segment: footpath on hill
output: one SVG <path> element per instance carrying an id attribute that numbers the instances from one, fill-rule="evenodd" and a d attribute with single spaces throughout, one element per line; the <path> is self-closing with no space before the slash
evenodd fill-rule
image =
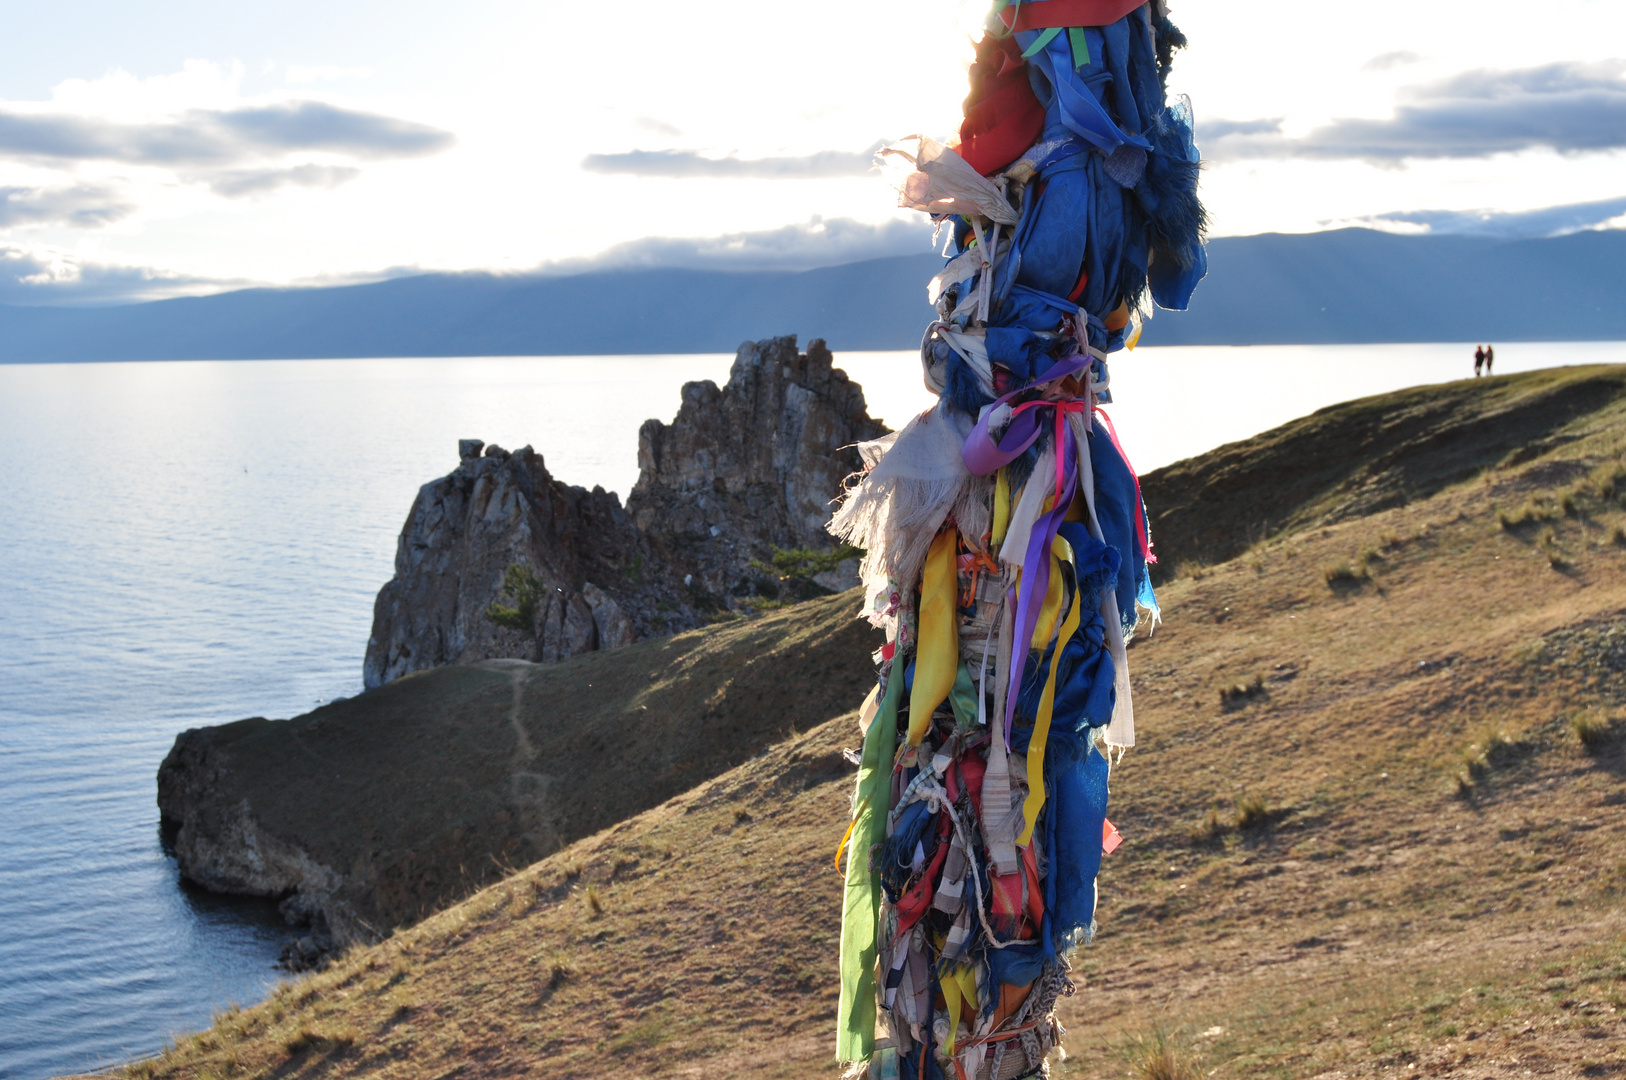
<path id="1" fill-rule="evenodd" d="M 1225 507 L 1248 536 L 1170 541 L 1182 568 L 1162 585 L 1165 625 L 1131 650 L 1140 744 L 1115 767 L 1110 814 L 1126 841 L 1103 865 L 1098 939 L 1074 959 L 1077 991 L 1062 1007 L 1071 1057 L 1051 1062 L 1054 1077 L 1568 1077 L 1626 1075 L 1626 447 L 1626 367 L 1542 372 L 1369 399 L 1279 430 L 1147 477 L 1148 500 L 1176 539 L 1181 507 Z M 122 1074 L 134 1077 L 832 1077 L 840 880 L 830 858 L 847 819 L 852 778 L 840 752 L 859 740 L 850 714 L 764 739 L 760 755 L 541 859 L 372 946 L 360 947 Z M 1267 503 L 1277 480 L 1322 468 L 1291 505 Z M 778 614 L 785 626 L 828 617 L 828 608 L 804 605 Z M 578 657 L 581 679 L 617 655 Z M 1280 461 L 1279 472 L 1246 473 L 1249 461 Z M 631 788 L 644 778 L 627 768 L 607 774 Z"/>

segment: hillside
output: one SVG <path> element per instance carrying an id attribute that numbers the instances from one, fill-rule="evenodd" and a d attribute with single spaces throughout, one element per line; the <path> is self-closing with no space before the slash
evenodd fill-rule
<path id="1" fill-rule="evenodd" d="M 740 343 L 790 331 L 824 337 L 836 351 L 915 348 L 931 315 L 924 286 L 944 261 L 924 249 L 921 253 L 801 271 L 671 268 L 600 271 L 574 275 L 427 274 L 355 286 L 299 289 L 249 289 L 209 296 L 96 308 L 0 306 L 0 362 L 438 356 L 649 354 L 733 351 Z M 1148 345 L 1599 340 L 1626 340 L 1626 231 L 1597 231 L 1529 241 L 1446 235 L 1397 235 L 1363 228 L 1305 234 L 1222 237 L 1209 242 L 1210 271 L 1187 312 L 1158 312 L 1144 333 Z"/>
<path id="2" fill-rule="evenodd" d="M 549 664 L 499 660 L 429 669 L 285 722 L 257 718 L 184 732 L 159 770 L 159 806 L 183 873 L 216 890 L 292 897 L 285 909 L 316 917 L 318 936 L 330 931 L 340 944 L 371 939 L 463 898 L 475 889 L 712 778 L 792 734 L 822 722 L 865 695 L 874 678 L 868 655 L 881 635 L 852 618 L 852 598 L 834 596 L 763 616 Z"/>
<path id="3" fill-rule="evenodd" d="M 1153 471 L 1142 478 L 1143 495 L 1152 518 L 1152 532 L 1165 575 L 1187 563 L 1221 563 L 1263 539 L 1283 532 L 1369 514 L 1434 494 L 1513 456 L 1526 461 L 1577 437 L 1569 425 L 1626 393 L 1626 369 L 1614 365 L 1556 369 L 1525 377 L 1471 380 L 1417 387 L 1334 405 L 1256 436 Z"/>
<path id="4" fill-rule="evenodd" d="M 1212 566 L 1197 558 L 1163 589 L 1165 627 L 1133 648 L 1140 745 L 1117 766 L 1110 814 L 1127 841 L 1103 866 L 1100 936 L 1077 960 L 1078 993 L 1062 1007 L 1069 1057 L 1053 1066 L 1056 1077 L 1572 1077 L 1626 1075 L 1626 502 L 1626 370 L 1538 372 L 1474 383 L 1502 409 L 1563 399 L 1563 386 L 1588 385 L 1585 406 L 1553 421 L 1529 448 L 1496 458 L 1497 425 L 1465 425 L 1460 443 L 1442 437 L 1417 443 L 1407 464 L 1441 483 L 1327 514 L 1318 500 L 1341 481 L 1307 487 L 1301 505 L 1279 505 L 1280 531 Z M 839 881 L 829 861 L 846 819 L 851 779 L 838 751 L 858 741 L 850 713 L 778 742 L 756 758 L 534 864 L 375 946 L 359 950 L 123 1073 L 135 1077 L 830 1077 Z M 1325 450 L 1373 471 L 1390 445 L 1314 429 Z M 1191 1065 L 1156 1074 L 1133 1063 L 1161 1038 Z M 1405 412 L 1419 401 L 1400 395 L 1370 400 L 1349 416 Z M 1475 474 L 1422 460 L 1463 450 L 1489 467 Z M 1205 474 L 1198 458 L 1181 466 L 1196 484 Z"/>

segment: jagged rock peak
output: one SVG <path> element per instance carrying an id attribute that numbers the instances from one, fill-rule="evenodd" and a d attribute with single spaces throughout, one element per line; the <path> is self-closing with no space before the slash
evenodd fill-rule
<path id="1" fill-rule="evenodd" d="M 541 457 L 528 446 L 512 452 L 467 439 L 459 442 L 460 465 L 449 474 L 420 488 L 399 539 L 394 578 L 379 591 L 364 666 L 364 683 L 370 688 L 423 668 L 495 658 L 552 661 L 699 624 L 682 587 L 649 570 L 649 551 L 614 493 L 565 485 L 550 476 Z M 526 567 L 542 585 L 531 632 L 500 626 L 485 614 L 489 606 L 503 596 L 505 573 L 514 563 Z"/>
<path id="2" fill-rule="evenodd" d="M 628 511 L 660 560 L 703 582 L 709 592 L 735 597 L 756 591 L 760 584 L 751 563 L 769 558 L 773 547 L 829 548 L 832 543 L 824 528 L 844 479 L 862 466 L 853 444 L 885 434 L 885 427 L 868 415 L 862 388 L 836 367 L 823 339 L 813 339 L 805 353 L 798 352 L 795 335 L 742 344 L 723 389 L 708 380 L 684 385 L 680 410 L 671 424 L 649 420 L 639 429 L 639 480 L 628 500 Z"/>
<path id="3" fill-rule="evenodd" d="M 552 477 L 530 446 L 511 452 L 472 438 L 458 441 L 459 465 L 448 476 L 421 487 L 401 534 L 393 579 L 379 592 L 364 668 L 364 683 L 371 688 L 422 668 L 500 658 L 551 661 L 690 628 L 759 597 L 778 597 L 782 583 L 758 568 L 777 548 L 831 548 L 824 526 L 845 478 L 862 464 L 852 444 L 884 434 L 884 427 L 868 415 L 862 389 L 837 368 L 822 339 L 799 353 L 794 336 L 742 344 L 723 389 L 708 381 L 685 384 L 680 409 L 671 424 L 648 420 L 639 431 L 639 478 L 624 510 L 615 494 L 565 485 Z M 500 626 L 485 614 L 504 595 L 505 573 L 518 563 L 543 584 L 530 630 Z M 817 580 L 827 590 L 856 584 L 856 566 Z"/>

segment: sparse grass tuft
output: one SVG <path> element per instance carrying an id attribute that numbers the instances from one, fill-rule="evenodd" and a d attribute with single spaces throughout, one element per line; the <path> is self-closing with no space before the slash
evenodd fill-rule
<path id="1" fill-rule="evenodd" d="M 1231 830 L 1232 826 L 1222 818 L 1217 808 L 1210 807 L 1203 821 L 1192 830 L 1191 836 L 1194 843 L 1212 845 L 1222 843 L 1224 838 Z"/>
<path id="2" fill-rule="evenodd" d="M 1534 497 L 1526 501 L 1518 510 L 1511 512 L 1498 509 L 1498 521 L 1502 529 L 1511 531 L 1531 524 L 1556 520 L 1557 514 L 1554 509 L 1539 502 Z"/>
<path id="3" fill-rule="evenodd" d="M 1616 461 L 1603 464 L 1594 469 L 1589 478 L 1591 485 L 1603 498 L 1614 498 L 1626 494 L 1626 463 Z"/>
<path id="4" fill-rule="evenodd" d="M 517 918 L 523 916 L 531 907 L 535 901 L 537 894 L 536 884 L 531 878 L 521 875 L 514 879 L 508 903 L 508 911 L 511 917 Z"/>
<path id="5" fill-rule="evenodd" d="M 551 955 L 548 964 L 549 973 L 546 988 L 551 991 L 557 989 L 576 976 L 576 969 L 567 956 L 561 952 L 556 952 Z"/>
<path id="6" fill-rule="evenodd" d="M 1254 831 L 1268 825 L 1270 820 L 1270 810 L 1265 798 L 1257 794 L 1245 793 L 1237 798 L 1235 806 L 1235 824 L 1238 831 Z"/>
<path id="7" fill-rule="evenodd" d="M 1558 545 L 1556 535 L 1551 526 L 1544 529 L 1538 541 L 1538 547 L 1552 569 L 1561 570 L 1569 567 L 1570 563 L 1564 556 Z"/>
<path id="8" fill-rule="evenodd" d="M 1573 713 L 1569 719 L 1568 726 L 1580 745 L 1589 751 L 1596 752 L 1608 744 L 1612 736 L 1612 727 L 1608 718 L 1595 709 L 1584 709 Z"/>
<path id="9" fill-rule="evenodd" d="M 1204 1075 L 1192 1054 L 1178 1043 L 1174 1036 L 1159 1024 L 1151 1033 L 1136 1033 L 1118 1050 L 1130 1068 L 1130 1076 L 1138 1080 L 1199 1080 Z"/>
<path id="10" fill-rule="evenodd" d="M 1370 572 L 1365 565 L 1357 566 L 1347 561 L 1323 566 L 1323 576 L 1328 586 L 1336 590 L 1356 588 L 1370 580 Z"/>
<path id="11" fill-rule="evenodd" d="M 609 1048 L 612 1053 L 617 1054 L 651 1050 L 672 1039 L 675 1033 L 669 1020 L 665 1016 L 655 1015 L 644 1018 L 609 1040 Z"/>
<path id="12" fill-rule="evenodd" d="M 283 1042 L 283 1049 L 291 1057 L 308 1051 L 322 1053 L 348 1048 L 356 1042 L 358 1035 L 354 1028 L 347 1025 L 329 1027 L 311 1024 L 302 1026 Z"/>
<path id="13" fill-rule="evenodd" d="M 585 903 L 590 913 L 590 917 L 597 918 L 603 914 L 603 900 L 599 889 L 596 884 L 588 884 L 583 893 Z"/>
<path id="14" fill-rule="evenodd" d="M 1263 675 L 1255 673 L 1250 680 L 1240 680 L 1222 685 L 1218 692 L 1219 701 L 1222 707 L 1235 708 L 1265 693 L 1265 685 Z"/>
<path id="15" fill-rule="evenodd" d="M 1457 773 L 1457 793 L 1464 796 L 1471 794 L 1474 787 L 1493 772 L 1516 763 L 1530 748 L 1530 744 L 1515 738 L 1499 728 L 1487 728 L 1457 756 L 1461 766 Z"/>

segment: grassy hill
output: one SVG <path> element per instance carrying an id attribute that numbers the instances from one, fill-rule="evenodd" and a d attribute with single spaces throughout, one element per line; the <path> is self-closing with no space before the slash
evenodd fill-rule
<path id="1" fill-rule="evenodd" d="M 159 771 L 159 803 L 168 830 L 175 835 L 184 871 L 211 887 L 240 892 L 251 875 L 256 891 L 299 891 L 301 908 L 321 910 L 339 944 L 372 939 L 442 908 L 568 844 L 643 811 L 850 707 L 874 683 L 869 654 L 882 636 L 854 617 L 852 599 L 831 597 L 763 616 L 547 665 L 509 659 L 426 670 L 285 722 L 256 718 L 186 732 Z"/>
<path id="2" fill-rule="evenodd" d="M 1140 743 L 1116 768 L 1110 814 L 1127 840 L 1103 865 L 1099 938 L 1076 959 L 1077 994 L 1062 1003 L 1068 1059 L 1052 1063 L 1058 1078 L 1626 1076 L 1626 370 L 1597 368 L 1535 373 L 1370 399 L 1343 415 L 1379 420 L 1438 405 L 1435 436 L 1382 466 L 1397 442 L 1311 424 L 1298 448 L 1283 428 L 1254 445 L 1311 473 L 1335 455 L 1349 467 L 1275 508 L 1268 540 L 1225 537 L 1193 547 L 1185 572 L 1164 585 L 1165 627 L 1132 648 Z M 123 1071 L 130 1077 L 831 1077 L 839 880 L 830 859 L 847 817 L 851 778 L 839 751 L 859 741 L 850 713 L 779 741 L 756 758 L 547 857 L 375 946 L 353 950 L 324 971 L 286 983 L 264 1005 L 220 1015 L 214 1027 Z M 1325 492 L 1389 469 L 1440 478 L 1334 513 L 1321 509 Z M 1505 452 L 1500 424 L 1563 401 L 1533 440 Z M 1209 457 L 1210 468 L 1246 466 L 1246 443 Z M 1199 496 L 1209 474 L 1201 458 L 1178 466 Z M 1273 487 L 1263 480 L 1230 496 L 1243 501 Z"/>

